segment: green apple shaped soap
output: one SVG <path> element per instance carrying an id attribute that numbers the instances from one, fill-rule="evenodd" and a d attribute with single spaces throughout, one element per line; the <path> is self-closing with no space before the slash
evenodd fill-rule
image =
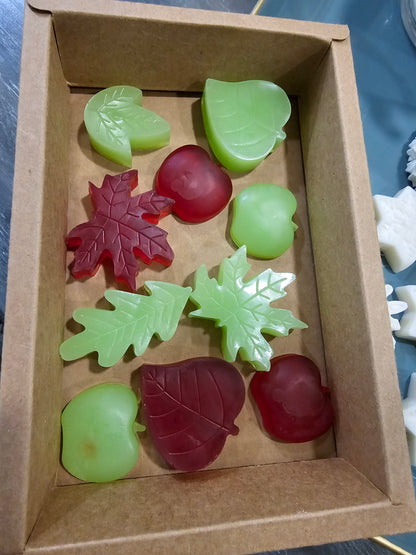
<path id="1" fill-rule="evenodd" d="M 260 80 L 251 80 L 239 82 L 229 82 L 207 79 L 205 85 L 201 104 L 205 130 L 211 149 L 220 163 L 226 168 L 232 171 L 243 172 L 251 171 L 272 151 L 287 137 L 283 129 L 291 114 L 291 105 L 288 97 L 284 90 L 272 82 Z"/>
<path id="2" fill-rule="evenodd" d="M 111 383 L 106 383 L 95 386 L 83 391 L 71 400 L 62 412 L 61 420 L 62 426 L 62 463 L 66 470 L 74 476 L 82 480 L 90 482 L 105 482 L 122 478 L 135 466 L 139 453 L 139 445 L 136 432 L 141 431 L 145 428 L 135 421 L 138 409 L 138 401 L 132 389 L 123 384 Z"/>
<path id="3" fill-rule="evenodd" d="M 100 91 L 89 100 L 84 111 L 84 122 L 92 145 L 95 150 L 107 158 L 124 166 L 131 167 L 132 161 L 131 149 L 149 150 L 159 148 L 169 143 L 170 137 L 170 126 L 163 118 L 151 111 L 141 106 L 142 102 L 142 93 L 140 89 L 130 86 L 114 86 Z"/>
<path id="4" fill-rule="evenodd" d="M 292 220 L 297 206 L 296 197 L 287 189 L 279 185 L 261 183 L 249 186 L 242 190 L 233 201 L 233 214 L 230 234 L 235 244 L 239 247 L 246 244 L 247 254 L 264 259 L 270 259 L 280 256 L 291 246 L 297 226 Z"/>

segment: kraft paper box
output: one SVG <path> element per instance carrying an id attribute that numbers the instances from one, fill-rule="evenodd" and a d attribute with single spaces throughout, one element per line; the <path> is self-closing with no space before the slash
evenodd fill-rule
<path id="1" fill-rule="evenodd" d="M 7 304 L 2 370 L 0 428 L 0 535 L 2 552 L 9 553 L 248 553 L 415 530 L 416 512 L 373 210 L 348 30 L 348 27 L 111 1 L 71 1 L 35 0 L 26 6 L 22 60 Z M 152 188 L 156 171 L 168 153 L 182 144 L 195 143 L 208 149 L 201 118 L 201 93 L 207 77 L 230 81 L 265 79 L 280 84 L 292 98 L 292 116 L 285 128 L 288 138 L 251 173 L 231 175 L 235 194 L 249 184 L 267 182 L 287 186 L 297 198 L 295 242 L 283 256 L 272 261 L 250 260 L 250 276 L 268 268 L 297 274 L 279 307 L 288 308 L 310 327 L 270 341 L 276 355 L 294 352 L 311 357 L 321 369 L 323 382 L 329 385 L 336 414 L 335 427 L 318 440 L 298 445 L 275 441 L 263 429 L 249 391 L 238 419 L 239 435 L 228 438 L 220 457 L 207 470 L 189 474 L 171 471 L 158 455 L 147 432 L 140 434 L 141 452 L 138 462 L 126 479 L 106 484 L 84 484 L 67 473 L 60 463 L 60 412 L 67 402 L 83 389 L 101 382 L 122 382 L 138 391 L 139 368 L 144 362 L 165 363 L 196 356 L 220 356 L 220 331 L 210 322 L 190 320 L 184 312 L 175 335 L 170 342 L 154 342 L 140 358 L 129 355 L 110 369 L 99 368 L 95 354 L 65 365 L 58 355 L 59 344 L 78 330 L 71 315 L 77 307 L 110 307 L 103 300 L 104 290 L 116 287 L 111 270 L 102 268 L 92 279 L 73 280 L 68 268 L 74 256 L 65 248 L 65 234 L 91 214 L 88 181 L 100 187 L 104 175 L 124 171 L 92 150 L 83 123 L 84 104 L 98 89 L 117 84 L 130 84 L 144 90 L 143 105 L 168 120 L 173 130 L 169 146 L 152 152 L 133 154 L 133 166 L 139 173 L 138 193 Z M 214 276 L 222 259 L 236 252 L 228 232 L 231 211 L 225 210 L 211 221 L 189 226 L 171 215 L 160 221 L 176 256 L 170 268 L 141 265 L 136 285 L 142 293 L 144 281 L 154 279 L 191 286 L 196 268 L 203 262 Z M 252 375 L 247 364 L 236 361 L 247 386 Z"/>

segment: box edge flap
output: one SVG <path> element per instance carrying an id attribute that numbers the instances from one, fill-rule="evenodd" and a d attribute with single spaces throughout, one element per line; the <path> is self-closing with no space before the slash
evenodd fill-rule
<path id="1" fill-rule="evenodd" d="M 145 16 L 151 19 L 167 18 L 173 21 L 187 15 L 187 19 L 191 19 L 196 23 L 210 23 L 222 25 L 228 25 L 223 19 L 233 15 L 233 24 L 237 25 L 236 16 L 246 21 L 260 21 L 266 27 L 273 25 L 278 21 L 288 29 L 279 29 L 290 33 L 296 26 L 298 34 L 312 34 L 330 42 L 331 40 L 344 41 L 350 36 L 348 25 L 307 21 L 285 18 L 269 17 L 256 14 L 245 14 L 237 12 L 225 12 L 184 7 L 130 2 L 116 2 L 112 0 L 96 0 L 85 5 L 81 0 L 70 0 L 66 2 L 64 8 L 59 0 L 25 0 L 32 10 L 54 14 L 68 12 L 93 13 L 105 15 L 112 5 L 111 15 L 115 15 L 114 7 L 118 8 L 116 12 L 124 16 L 131 17 L 140 10 Z M 209 13 L 211 21 L 204 19 L 205 13 Z"/>

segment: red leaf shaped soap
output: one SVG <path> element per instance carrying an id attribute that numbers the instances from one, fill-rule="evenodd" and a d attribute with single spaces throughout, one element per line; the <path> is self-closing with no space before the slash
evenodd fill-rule
<path id="1" fill-rule="evenodd" d="M 90 183 L 90 194 L 95 210 L 90 221 L 79 225 L 71 230 L 66 239 L 68 247 L 76 249 L 72 273 L 75 278 L 94 275 L 105 258 L 112 258 L 116 280 L 125 282 L 132 292 L 136 289 L 135 277 L 139 271 L 135 255 L 140 257 L 148 264 L 155 260 L 166 266 L 171 264 L 174 254 L 166 239 L 167 233 L 155 225 L 161 217 L 171 212 L 173 201 L 154 192 L 150 191 L 131 197 L 131 192 L 138 184 L 137 170 L 132 170 L 113 176 L 105 175 L 101 189 Z"/>
<path id="2" fill-rule="evenodd" d="M 237 370 L 229 363 L 217 358 L 209 357 L 200 357 L 165 365 L 142 365 L 141 370 L 141 393 L 147 425 L 155 445 L 165 460 L 175 469 L 183 471 L 194 471 L 202 469 L 214 461 L 221 451 L 229 434 L 236 436 L 239 430 L 234 421 L 241 410 L 245 400 L 245 389 L 243 379 Z"/>
<path id="3" fill-rule="evenodd" d="M 328 389 L 321 385 L 320 371 L 311 359 L 297 354 L 289 354 L 271 359 L 271 368 L 269 372 L 256 372 L 250 384 L 251 391 L 260 411 L 265 429 L 275 438 L 294 443 L 306 442 L 317 438 L 326 432 L 331 426 L 334 416 Z"/>
<path id="4" fill-rule="evenodd" d="M 208 154 L 202 147 L 195 145 L 185 145 L 172 152 L 163 162 L 156 176 L 155 186 L 158 193 L 174 200 L 173 212 L 184 221 L 192 223 L 199 223 L 211 219 L 223 210 L 229 201 L 232 193 L 232 184 L 230 179 L 223 169 L 213 162 Z"/>

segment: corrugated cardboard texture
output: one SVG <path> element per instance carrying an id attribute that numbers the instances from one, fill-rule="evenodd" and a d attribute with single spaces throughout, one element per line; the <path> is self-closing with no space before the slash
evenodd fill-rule
<path id="1" fill-rule="evenodd" d="M 42 506 L 47 491 L 54 479 L 59 451 L 59 415 L 62 377 L 61 364 L 56 348 L 62 335 L 62 322 L 64 306 L 65 261 L 62 245 L 66 230 L 69 108 L 67 88 L 62 76 L 50 18 L 46 15 L 34 15 L 27 9 L 25 28 L 31 28 L 24 38 L 18 125 L 6 316 L 1 384 L 0 455 L 0 497 L 1 501 L 0 526 L 1 550 L 22 548 Z"/>
<path id="2" fill-rule="evenodd" d="M 36 520 L 27 549 L 42 553 L 54 549 L 70 554 L 82 545 L 87 552 L 173 552 L 205 552 L 208 548 L 217 553 L 249 552 L 409 530 L 415 526 L 414 499 L 377 244 L 350 48 L 345 28 L 283 21 L 141 6 L 126 3 L 92 2 L 85 6 L 77 0 L 61 6 L 51 1 L 37 7 L 55 10 L 52 16 L 28 11 L 24 45 L 5 341 L 3 357 L 0 470 L 1 505 L 0 532 L 6 551 L 21 551 Z M 277 354 L 297 351 L 313 358 L 321 367 L 323 380 L 329 382 L 336 408 L 336 452 L 332 432 L 310 444 L 288 445 L 270 439 L 259 424 L 250 396 L 237 422 L 241 435 L 228 439 L 224 451 L 209 470 L 187 476 L 170 472 L 156 453 L 147 434 L 142 434 L 142 455 L 130 476 L 137 478 L 104 485 L 80 485 L 59 466 L 59 417 L 62 407 L 80 391 L 97 382 L 120 381 L 138 389 L 138 367 L 144 362 L 164 362 L 202 355 L 219 356 L 220 333 L 211 323 L 183 318 L 173 339 L 165 344 L 154 340 L 141 358 L 127 356 L 110 370 L 98 367 L 95 355 L 63 366 L 57 355 L 61 339 L 80 330 L 71 319 L 73 309 L 83 306 L 109 307 L 102 297 L 106 288 L 115 286 L 111 270 L 101 269 L 94 278 L 75 281 L 66 269 L 74 254 L 66 255 L 64 236 L 68 229 L 86 220 L 91 211 L 87 181 L 100 185 L 105 174 L 124 170 L 92 151 L 82 121 L 82 110 L 91 93 L 86 87 L 121 82 L 172 92 L 145 92 L 144 105 L 165 117 L 172 125 L 171 145 L 151 153 L 135 154 L 133 166 L 139 170 L 139 192 L 152 188 L 155 172 L 167 154 L 176 147 L 191 142 L 207 147 L 202 127 L 198 92 L 207 76 L 228 79 L 269 78 L 300 94 L 293 101 L 293 116 L 286 128 L 288 139 L 254 171 L 246 175 L 233 175 L 234 193 L 254 182 L 274 182 L 290 188 L 299 201 L 295 221 L 299 226 L 293 246 L 278 261 L 253 261 L 249 277 L 270 266 L 276 271 L 295 271 L 297 277 L 278 306 L 290 309 L 310 327 L 271 342 Z M 146 280 L 157 279 L 191 285 L 195 269 L 203 262 L 214 276 L 220 262 L 236 250 L 229 237 L 229 212 L 225 211 L 210 222 L 189 226 L 170 216 L 160 220 L 176 256 L 171 268 L 139 265 L 138 290 Z M 248 385 L 249 366 L 237 363 Z M 63 78 L 84 87 L 70 90 Z M 240 54 L 242 44 L 251 48 L 253 54 Z M 301 109 L 299 140 L 298 101 Z"/>

